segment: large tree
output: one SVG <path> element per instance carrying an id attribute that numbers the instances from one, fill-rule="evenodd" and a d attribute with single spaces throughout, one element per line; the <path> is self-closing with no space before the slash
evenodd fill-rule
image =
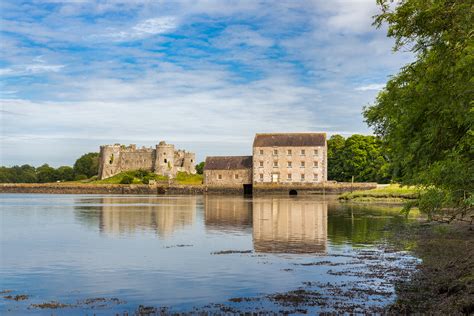
<path id="1" fill-rule="evenodd" d="M 364 115 L 368 123 L 382 139 L 390 152 L 395 168 L 400 171 L 400 176 L 403 183 L 433 186 L 449 192 L 456 199 L 463 198 L 473 190 L 473 180 L 474 134 L 472 129 L 474 118 L 473 102 L 474 98 L 474 78 L 473 5 L 471 0 L 400 0 L 397 6 L 387 0 L 377 0 L 382 12 L 375 18 L 375 23 L 378 27 L 388 23 L 388 36 L 395 39 L 395 51 L 403 49 L 413 52 L 415 60 L 402 68 L 399 73 L 388 81 L 384 90 L 380 92 L 374 104 L 364 110 Z"/>
<path id="2" fill-rule="evenodd" d="M 93 153 L 95 152 L 91 153 L 88 153 L 83 155 L 79 158 L 76 161 L 73 168 L 75 176 L 77 177 L 85 175 L 88 178 L 98 174 L 99 162 L 99 153 Z"/>

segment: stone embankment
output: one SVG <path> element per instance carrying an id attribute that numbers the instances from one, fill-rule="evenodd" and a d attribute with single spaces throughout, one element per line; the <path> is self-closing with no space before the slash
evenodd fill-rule
<path id="1" fill-rule="evenodd" d="M 70 183 L 19 184 L 6 183 L 8 184 L 0 184 L 0 193 L 27 193 L 50 194 L 133 194 L 150 195 L 173 194 L 202 194 L 206 193 L 219 194 L 243 194 L 243 187 L 234 186 L 232 187 L 224 187 L 197 185 L 163 185 L 127 184 L 92 184 Z M 356 190 L 367 190 L 376 188 L 376 183 L 337 183 L 327 182 L 329 183 L 306 185 L 257 185 L 253 187 L 253 194 L 290 194 L 290 190 L 293 194 L 334 194 Z"/>

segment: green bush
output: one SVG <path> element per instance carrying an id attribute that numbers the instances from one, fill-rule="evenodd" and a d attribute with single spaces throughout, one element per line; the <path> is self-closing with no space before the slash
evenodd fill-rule
<path id="1" fill-rule="evenodd" d="M 129 184 L 133 183 L 134 177 L 131 176 L 127 174 L 125 175 L 124 175 L 120 182 L 120 184 Z"/>

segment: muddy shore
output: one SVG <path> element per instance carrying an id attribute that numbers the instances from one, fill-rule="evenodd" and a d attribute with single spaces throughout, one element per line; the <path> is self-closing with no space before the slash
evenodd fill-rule
<path id="1" fill-rule="evenodd" d="M 389 314 L 415 314 L 438 315 L 474 315 L 474 226 L 464 223 L 445 224 L 431 223 L 424 223 L 408 226 L 396 232 L 395 236 L 402 247 L 412 250 L 415 255 L 423 261 L 409 280 L 400 281 L 396 285 L 397 301 L 386 309 Z"/>

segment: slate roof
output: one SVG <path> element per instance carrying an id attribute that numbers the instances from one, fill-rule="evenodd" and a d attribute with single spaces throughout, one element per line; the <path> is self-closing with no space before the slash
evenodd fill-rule
<path id="1" fill-rule="evenodd" d="M 253 147 L 290 147 L 319 146 L 326 146 L 326 133 L 266 133 L 264 134 L 256 134 L 255 139 L 254 137 Z"/>
<path id="2" fill-rule="evenodd" d="M 205 165 L 204 170 L 234 170 L 251 169 L 253 164 L 252 163 L 252 156 L 215 156 L 213 157 L 206 157 Z"/>

